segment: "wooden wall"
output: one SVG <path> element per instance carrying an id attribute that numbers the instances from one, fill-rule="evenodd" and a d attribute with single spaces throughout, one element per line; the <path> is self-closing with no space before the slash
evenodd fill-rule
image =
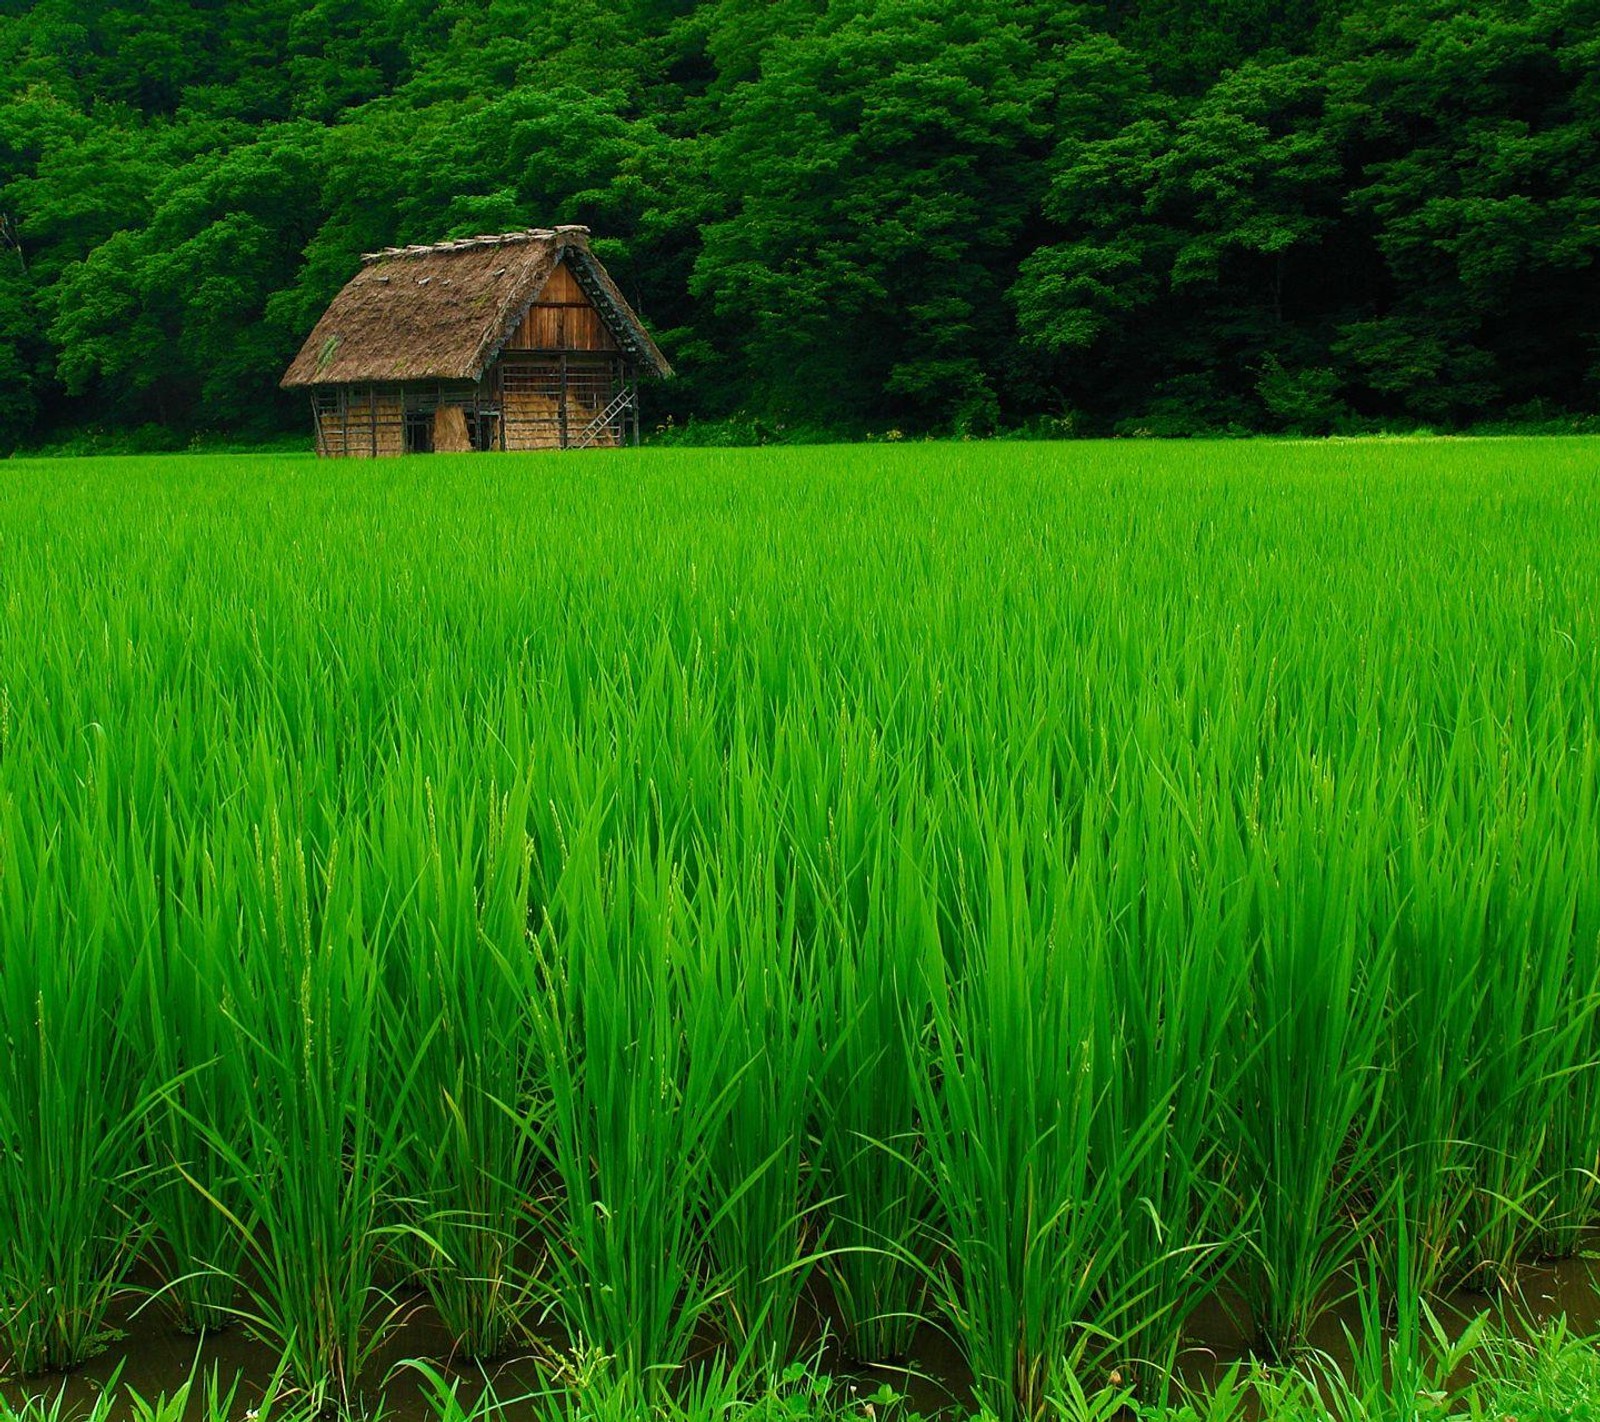
<path id="1" fill-rule="evenodd" d="M 342 391 L 332 388 L 324 396 L 316 396 L 318 453 L 330 457 L 367 457 L 400 455 L 405 449 L 403 398 L 398 388 L 355 386 Z"/>
<path id="2" fill-rule="evenodd" d="M 504 349 L 512 350 L 616 351 L 618 346 L 597 310 L 579 285 L 566 264 L 558 264 Z"/>

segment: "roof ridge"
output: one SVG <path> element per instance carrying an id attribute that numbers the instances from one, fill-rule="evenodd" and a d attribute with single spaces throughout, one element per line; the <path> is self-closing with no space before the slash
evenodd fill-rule
<path id="1" fill-rule="evenodd" d="M 443 241 L 438 243 L 388 247 L 377 251 L 361 254 L 362 265 L 394 258 L 407 258 L 473 249 L 481 247 L 513 245 L 537 241 L 542 242 L 558 241 L 558 245 L 586 245 L 591 230 L 582 224 L 566 224 L 548 228 L 531 228 L 496 234 L 487 234 Z"/>

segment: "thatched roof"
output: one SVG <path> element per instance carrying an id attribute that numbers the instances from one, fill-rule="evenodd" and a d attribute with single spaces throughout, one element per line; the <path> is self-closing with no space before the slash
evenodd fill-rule
<path id="1" fill-rule="evenodd" d="M 672 369 L 588 246 L 588 228 L 569 226 L 463 239 L 427 246 L 392 248 L 363 256 L 363 266 L 332 302 L 281 381 L 283 387 L 438 379 L 477 380 L 515 330 L 557 264 L 564 260 L 623 350 L 647 372 L 667 377 Z"/>

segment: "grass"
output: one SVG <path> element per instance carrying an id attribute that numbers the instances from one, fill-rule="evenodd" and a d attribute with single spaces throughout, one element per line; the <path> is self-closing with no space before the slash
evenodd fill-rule
<path id="1" fill-rule="evenodd" d="M 410 1262 L 463 1357 L 495 1359 L 517 1339 L 528 1307 L 526 1190 L 536 1158 L 535 1140 L 518 1117 L 533 1108 L 538 1084 L 525 1047 L 530 1027 L 526 933 L 530 857 L 522 827 L 528 817 L 524 790 L 486 793 L 482 818 L 441 825 L 431 781 L 397 789 L 383 816 L 382 842 L 373 851 L 388 868 L 387 881 L 413 883 L 413 890 L 396 913 L 396 951 L 389 957 L 383 1032 L 386 1081 L 409 1083 L 404 1098 L 391 1104 L 409 1127 L 397 1165 L 401 1232 L 395 1239 L 396 1253 Z"/>
<path id="2" fill-rule="evenodd" d="M 0 1351 L 14 1373 L 68 1367 L 105 1345 L 117 1294 L 147 1278 L 184 1328 L 240 1324 L 274 1342 L 294 1406 L 356 1413 L 383 1391 L 375 1359 L 420 1290 L 460 1361 L 538 1345 L 565 1408 L 576 1355 L 595 1411 L 769 1404 L 825 1326 L 865 1362 L 914 1358 L 934 1329 L 956 1341 L 984 1409 L 1003 1421 L 1090 1414 L 1125 1392 L 1141 1409 L 1228 1408 L 1230 1385 L 1295 1408 L 1320 1320 L 1353 1290 L 1373 1309 L 1354 1351 L 1392 1379 L 1387 1327 L 1437 1364 L 1425 1310 L 1462 1282 L 1509 1306 L 1527 1260 L 1574 1251 L 1595 1218 L 1600 1159 L 1600 447 L 1584 439 L 1305 443 L 925 445 L 333 464 L 266 455 L 7 462 L 0 483 Z M 1177 1392 L 1172 1366 L 1204 1304 L 1243 1310 L 1264 1363 L 1203 1401 Z"/>
<path id="3" fill-rule="evenodd" d="M 815 908 L 824 958 L 832 967 L 813 984 L 826 1045 L 815 1077 L 815 1164 L 824 1248 L 822 1258 L 844 1346 L 851 1357 L 873 1365 L 906 1361 L 926 1312 L 930 1259 L 926 1246 L 934 1198 L 918 1131 L 917 1088 L 922 1038 L 930 1017 L 940 949 L 915 809 L 909 807 L 899 830 L 889 842 L 855 844 L 843 852 L 836 845 L 837 819 L 816 851 L 826 867 L 825 889 Z M 877 893 L 851 892 L 867 885 L 879 885 Z"/>
<path id="4" fill-rule="evenodd" d="M 284 1353 L 291 1376 L 316 1408 L 351 1410 L 360 1396 L 361 1374 L 397 1310 L 379 1287 L 379 1259 L 388 1233 L 384 1210 L 411 1134 L 410 1109 L 415 1063 L 380 1085 L 376 1069 L 383 1061 L 376 1047 L 380 946 L 361 930 L 358 875 L 334 853 L 316 867 L 273 826 L 256 840 L 237 878 L 243 942 L 229 960 L 237 978 L 226 995 L 239 1041 L 252 1052 L 252 1089 L 244 1107 L 244 1149 L 230 1146 L 224 1127 L 208 1122 L 209 1143 L 231 1169 L 243 1209 L 225 1212 L 250 1262 L 255 1288 L 237 1314 Z"/>
<path id="5" fill-rule="evenodd" d="M 538 1210 L 538 1222 L 550 1245 L 547 1307 L 576 1345 L 598 1349 L 640 1396 L 659 1400 L 688 1359 L 697 1328 L 721 1295 L 706 1261 L 707 1235 L 733 1202 L 714 1199 L 712 1154 L 730 1118 L 733 1085 L 746 1062 L 733 1056 L 733 1038 L 714 1001 L 696 994 L 693 936 L 697 915 L 666 855 L 651 855 L 647 862 L 601 864 L 593 830 L 582 828 L 551 920 L 560 924 L 541 935 L 540 975 L 547 981 L 535 1014 L 534 1041 L 549 1104 L 545 1115 L 527 1118 L 528 1133 L 541 1140 L 554 1187 Z"/>
<path id="6" fill-rule="evenodd" d="M 1353 1375 L 1332 1369 L 1272 1369 L 1260 1364 L 1230 1367 L 1210 1387 L 1164 1404 L 1141 1404 L 1124 1385 L 1086 1386 L 1067 1372 L 1043 1409 L 1050 1422 L 1239 1422 L 1265 1416 L 1280 1422 L 1417 1422 L 1423 1418 L 1515 1419 L 1519 1422 L 1585 1422 L 1600 1415 L 1600 1350 L 1595 1339 L 1575 1335 L 1561 1318 L 1526 1336 L 1495 1330 L 1481 1317 L 1459 1341 L 1435 1333 L 1437 1322 L 1424 1306 L 1411 1324 L 1380 1336 L 1373 1318 L 1372 1345 L 1358 1345 Z M 588 1354 L 565 1360 L 547 1388 L 507 1395 L 491 1385 L 462 1386 L 462 1379 L 423 1359 L 400 1365 L 420 1375 L 419 1399 L 406 1415 L 442 1422 L 504 1422 L 515 1417 L 543 1422 L 818 1422 L 923 1422 L 906 1398 L 886 1385 L 868 1388 L 828 1376 L 800 1360 L 754 1389 L 723 1373 L 711 1373 L 685 1395 L 643 1404 L 601 1355 Z M 111 1422 L 113 1418 L 144 1422 L 233 1422 L 243 1399 L 241 1380 L 196 1365 L 170 1389 L 152 1395 L 121 1383 L 117 1375 L 85 1406 L 68 1405 L 65 1390 L 0 1403 L 0 1422 Z M 309 1422 L 316 1414 L 277 1376 L 243 1413 L 257 1422 Z M 1453 1367 L 1472 1374 L 1469 1381 L 1453 1383 L 1446 1376 Z"/>
<path id="7" fill-rule="evenodd" d="M 119 989 L 129 962 L 117 939 L 103 861 L 104 843 L 81 824 L 65 826 L 43 843 L 29 835 L 14 804 L 0 803 L 0 824 L 9 853 L 0 886 L 0 1011 L 5 1049 L 0 1058 L 0 1339 L 17 1368 L 25 1373 L 75 1366 L 105 1346 L 108 1309 L 138 1251 L 142 1225 L 130 1198 L 135 1163 L 140 1079 L 128 1002 Z M 69 838 L 77 842 L 78 855 L 64 848 Z"/>

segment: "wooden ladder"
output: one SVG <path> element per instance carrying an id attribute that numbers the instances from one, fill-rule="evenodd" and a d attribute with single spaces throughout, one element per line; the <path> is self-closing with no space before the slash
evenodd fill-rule
<path id="1" fill-rule="evenodd" d="M 582 449 L 592 447 L 602 431 L 608 427 L 623 411 L 631 407 L 634 398 L 631 389 L 624 387 L 598 415 L 566 446 L 570 449 Z"/>

